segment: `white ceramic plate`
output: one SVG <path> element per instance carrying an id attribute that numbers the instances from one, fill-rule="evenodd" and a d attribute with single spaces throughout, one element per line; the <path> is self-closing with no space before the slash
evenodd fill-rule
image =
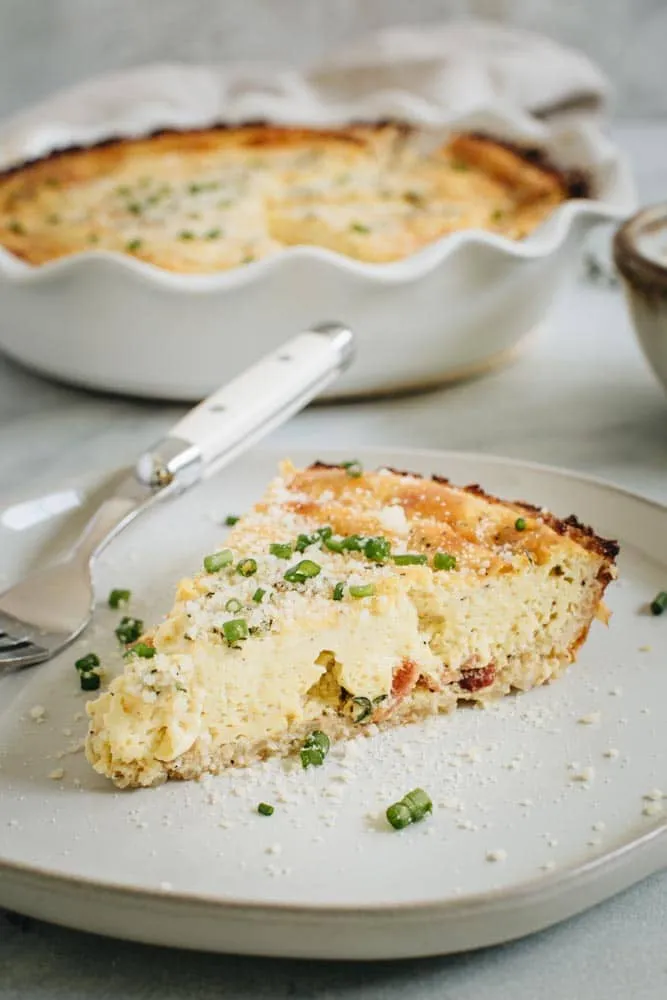
<path id="1" fill-rule="evenodd" d="M 597 622 L 576 666 L 557 684 L 504 701 L 489 711 L 474 710 L 333 748 L 325 767 L 307 772 L 276 761 L 198 783 L 175 783 L 149 790 L 120 793 L 91 771 L 77 747 L 85 732 L 84 701 L 72 663 L 76 655 L 93 648 L 118 662 L 110 636 L 118 614 L 102 606 L 111 586 L 129 586 L 137 596 L 133 611 L 150 620 L 170 605 L 174 581 L 221 539 L 225 514 L 245 510 L 275 469 L 276 456 L 253 453 L 195 492 L 156 510 L 118 539 L 98 566 L 100 605 L 92 630 L 67 654 L 47 665 L 0 681 L 0 903 L 32 915 L 97 932 L 167 945 L 269 955 L 362 959 L 425 955 L 487 945 L 529 933 L 595 904 L 667 863 L 667 815 L 658 794 L 667 790 L 665 739 L 667 728 L 667 619 L 650 617 L 646 602 L 667 585 L 667 509 L 609 486 L 559 471 L 486 457 L 412 451 L 362 453 L 366 465 L 385 464 L 481 483 L 493 492 L 540 502 L 565 515 L 574 510 L 600 532 L 622 541 L 621 580 L 609 589 L 613 618 L 608 630 Z M 0 528 L 3 569 L 16 574 L 39 552 L 49 529 L 48 510 L 75 504 L 75 495 L 40 505 L 44 524 L 30 527 L 31 507 L 5 509 Z M 429 790 L 435 805 L 433 817 L 398 834 L 383 822 L 384 807 L 418 784 Z M 298 461 L 351 457 L 320 453 L 292 456 Z M 260 800 L 276 805 L 271 819 L 255 813 Z M 35 705 L 46 709 L 44 722 L 30 717 Z"/>

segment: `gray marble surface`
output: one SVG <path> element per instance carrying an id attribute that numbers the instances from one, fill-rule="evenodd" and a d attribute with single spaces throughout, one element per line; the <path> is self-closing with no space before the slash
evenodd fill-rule
<path id="1" fill-rule="evenodd" d="M 286 962 L 178 953 L 100 939 L 31 921 L 25 927 L 0 915 L 0 1000 L 139 998 L 325 998 L 339 996 L 385 1000 L 396 997 L 518 1000 L 577 998 L 592 1000 L 657 1000 L 667 995 L 665 932 L 667 925 L 667 874 L 657 875 L 614 900 L 560 926 L 520 942 L 471 955 L 396 964 L 353 965 Z M 312 408 L 275 433 L 271 443 L 285 454 L 292 448 L 384 444 L 485 451 L 566 466 L 597 475 L 667 502 L 667 398 L 646 365 L 635 343 L 619 290 L 578 282 L 561 298 L 547 327 L 531 342 L 515 364 L 489 377 L 425 395 L 361 404 Z M 0 448 L 3 494 L 27 495 L 67 478 L 125 462 L 159 435 L 181 412 L 179 408 L 91 394 L 42 381 L 0 358 Z M 636 164 L 642 201 L 661 199 L 667 174 L 667 124 L 619 124 L 615 133 Z"/>

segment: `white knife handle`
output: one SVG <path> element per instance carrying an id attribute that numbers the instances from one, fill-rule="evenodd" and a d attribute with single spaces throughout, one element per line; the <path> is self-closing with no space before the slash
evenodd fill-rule
<path id="1" fill-rule="evenodd" d="M 207 398 L 172 428 L 167 437 L 139 460 L 136 473 L 142 482 L 152 486 L 166 485 L 177 479 L 186 486 L 230 461 L 306 405 L 349 364 L 352 356 L 352 334 L 346 327 L 331 323 L 318 326 L 293 338 Z"/>

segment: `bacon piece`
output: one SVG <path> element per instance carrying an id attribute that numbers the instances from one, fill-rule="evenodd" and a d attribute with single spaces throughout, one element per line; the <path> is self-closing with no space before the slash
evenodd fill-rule
<path id="1" fill-rule="evenodd" d="M 489 686 L 494 682 L 496 674 L 496 667 L 494 662 L 490 662 L 486 666 L 462 670 L 462 675 L 459 681 L 459 686 L 464 690 L 470 692 L 474 692 Z"/>
<path id="2" fill-rule="evenodd" d="M 420 677 L 420 669 L 417 663 L 412 660 L 405 658 L 399 667 L 393 672 L 392 689 L 392 697 L 398 700 L 403 698 L 412 691 Z"/>

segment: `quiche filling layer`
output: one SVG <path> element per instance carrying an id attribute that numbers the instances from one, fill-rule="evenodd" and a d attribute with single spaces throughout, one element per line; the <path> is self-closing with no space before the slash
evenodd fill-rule
<path id="1" fill-rule="evenodd" d="M 287 464 L 259 504 L 230 532 L 223 549 L 208 556 L 203 572 L 180 583 L 172 612 L 146 639 L 156 651 L 152 657 L 130 655 L 125 670 L 88 709 L 91 721 L 86 753 L 94 768 L 122 786 L 154 784 L 168 777 L 192 777 L 275 753 L 286 753 L 309 731 L 319 727 L 333 738 L 358 734 L 367 725 L 406 722 L 432 712 L 452 710 L 461 701 L 494 699 L 514 688 L 524 690 L 558 675 L 573 658 L 595 615 L 603 616 L 602 595 L 614 572 L 615 544 L 599 539 L 574 521 L 562 522 L 526 505 L 502 503 L 474 488 L 458 489 L 446 483 L 386 470 L 357 476 L 348 469 L 317 466 L 299 472 Z"/>
<path id="2" fill-rule="evenodd" d="M 434 149 L 419 132 L 397 124 L 323 130 L 253 126 L 164 133 L 141 139 L 118 140 L 88 148 L 60 152 L 0 175 L 0 243 L 30 263 L 39 264 L 76 252 L 102 250 L 120 251 L 174 272 L 213 272 L 248 264 L 295 245 L 317 245 L 365 262 L 386 262 L 404 258 L 445 235 L 463 229 L 486 229 L 518 240 L 532 231 L 564 200 L 584 193 L 581 182 L 541 165 L 532 157 L 484 136 L 460 134 Z"/>

